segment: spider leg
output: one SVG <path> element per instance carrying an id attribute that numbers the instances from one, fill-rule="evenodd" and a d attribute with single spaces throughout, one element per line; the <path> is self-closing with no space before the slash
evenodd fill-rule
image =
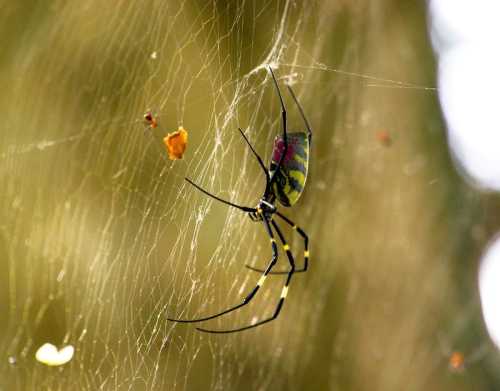
<path id="1" fill-rule="evenodd" d="M 278 252 L 276 242 L 272 231 L 268 221 L 265 218 L 263 221 L 270 239 L 272 248 L 272 259 L 269 264 L 267 268 L 263 273 L 256 285 L 250 293 L 244 298 L 243 302 L 228 309 L 220 312 L 216 314 L 209 316 L 200 318 L 185 320 L 187 319 L 178 319 L 168 318 L 169 321 L 184 323 L 192 323 L 204 321 L 216 318 L 223 315 L 236 310 L 244 306 L 250 302 L 253 298 L 259 289 L 263 284 L 267 276 L 276 263 L 278 258 Z M 208 331 L 203 329 L 200 331 Z"/>
<path id="2" fill-rule="evenodd" d="M 287 87 L 295 103 L 299 110 L 301 116 L 305 124 L 306 128 L 308 132 L 309 140 L 311 140 L 312 136 L 312 131 L 309 123 L 299 102 L 296 96 L 291 87 L 287 84 Z"/>
<path id="3" fill-rule="evenodd" d="M 270 66 L 269 71 L 272 77 L 272 79 L 278 94 L 281 106 L 282 117 L 283 135 L 284 149 L 279 161 L 276 169 L 273 173 L 271 177 L 266 190 L 268 191 L 272 191 L 272 185 L 276 177 L 276 175 L 280 170 L 281 165 L 287 153 L 288 148 L 287 133 L 287 115 L 285 107 L 281 93 L 276 78 Z"/>
<path id="4" fill-rule="evenodd" d="M 302 268 L 295 270 L 295 273 L 299 273 L 306 272 L 308 269 L 309 254 L 308 245 L 309 239 L 306 233 L 299 227 L 293 222 L 285 216 L 280 213 L 276 211 L 275 213 L 295 230 L 297 231 L 299 235 L 303 238 L 304 242 L 304 264 Z M 263 272 L 263 270 L 254 267 L 249 265 L 244 265 L 249 269 L 253 271 L 259 272 Z M 278 274 L 279 275 L 288 274 L 288 271 L 276 271 L 268 273 L 274 275 Z"/>
<path id="5" fill-rule="evenodd" d="M 270 317 L 250 325 L 234 329 L 228 330 L 213 330 L 201 328 L 197 328 L 197 330 L 209 333 L 222 334 L 237 332 L 246 330 L 257 327 L 266 323 L 270 322 L 278 317 L 288 292 L 289 284 L 293 275 L 295 271 L 295 265 L 293 256 L 285 239 L 277 224 L 272 220 L 271 221 L 273 227 L 277 233 L 283 246 L 283 248 L 286 253 L 288 260 L 290 264 L 290 269 L 287 274 L 288 276 L 282 290 L 279 301 L 277 305 L 273 315 Z M 271 229 L 267 229 L 271 236 L 272 234 Z M 272 242 L 274 246 L 273 247 L 273 253 L 275 246 L 275 242 Z"/>
<path id="6" fill-rule="evenodd" d="M 265 174 L 266 178 L 266 183 L 269 183 L 270 177 L 269 179 L 269 174 L 264 164 L 262 159 L 259 155 L 255 150 L 245 135 L 241 128 L 238 128 L 239 131 L 256 158 L 257 158 L 258 162 Z"/>
<path id="7" fill-rule="evenodd" d="M 241 210 L 245 212 L 254 212 L 257 210 L 254 208 L 252 208 L 238 205 L 220 198 L 212 194 L 198 185 L 193 182 L 188 178 L 185 178 L 186 181 L 203 193 L 212 198 L 220 202 L 225 204 L 236 208 Z"/>

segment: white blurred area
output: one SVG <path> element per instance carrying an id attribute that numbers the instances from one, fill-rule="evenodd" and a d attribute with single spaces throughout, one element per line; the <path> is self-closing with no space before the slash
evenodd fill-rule
<path id="1" fill-rule="evenodd" d="M 500 348 L 500 313 L 499 309 L 500 303 L 500 238 L 497 237 L 491 246 L 487 250 L 481 263 L 479 274 L 479 285 L 483 316 L 490 336 L 494 343 Z"/>
<path id="2" fill-rule="evenodd" d="M 496 191 L 500 191 L 500 17 L 500 0 L 429 0 L 432 43 L 438 55 L 439 69 L 438 82 L 441 105 L 447 124 L 449 146 L 461 172 L 476 186 Z M 491 339 L 500 349 L 500 237 L 497 237 L 487 250 L 482 260 L 479 272 L 479 285 L 483 316 Z"/>
<path id="3" fill-rule="evenodd" d="M 500 190 L 500 27 L 500 0 L 430 0 L 429 4 L 432 42 L 439 58 L 439 95 L 443 112 L 447 123 L 448 137 L 450 148 L 463 173 L 477 186 L 493 190 Z"/>

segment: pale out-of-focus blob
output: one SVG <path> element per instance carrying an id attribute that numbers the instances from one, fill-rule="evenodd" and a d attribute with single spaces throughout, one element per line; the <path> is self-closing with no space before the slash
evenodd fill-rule
<path id="1" fill-rule="evenodd" d="M 500 118 L 498 114 L 498 103 L 500 99 L 500 55 L 497 49 L 500 32 L 500 2 L 491 0 L 466 1 L 462 0 L 431 0 L 430 7 L 432 40 L 439 57 L 439 96 L 446 121 L 450 148 L 462 172 L 477 186 L 500 191 Z"/>
<path id="2" fill-rule="evenodd" d="M 490 245 L 482 259 L 479 271 L 479 286 L 483 317 L 490 336 L 497 348 L 500 348 L 500 283 L 500 237 L 497 237 L 492 245 Z"/>
<path id="3" fill-rule="evenodd" d="M 74 352 L 74 348 L 72 345 L 68 345 L 59 350 L 58 351 L 57 347 L 49 343 L 44 343 L 37 351 L 35 355 L 37 361 L 49 366 L 59 366 L 67 363 L 73 358 Z"/>
<path id="4" fill-rule="evenodd" d="M 186 130 L 181 126 L 180 126 L 177 131 L 168 134 L 163 140 L 167 149 L 169 159 L 173 160 L 182 159 L 187 146 L 188 138 L 188 134 Z"/>

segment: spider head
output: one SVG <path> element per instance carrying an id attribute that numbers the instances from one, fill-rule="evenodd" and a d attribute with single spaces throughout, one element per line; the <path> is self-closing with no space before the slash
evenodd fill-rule
<path id="1" fill-rule="evenodd" d="M 262 221 L 264 217 L 269 217 L 276 212 L 276 208 L 274 204 L 265 200 L 266 199 L 261 199 L 256 207 L 256 211 L 254 212 L 249 212 L 249 216 L 252 221 Z"/>

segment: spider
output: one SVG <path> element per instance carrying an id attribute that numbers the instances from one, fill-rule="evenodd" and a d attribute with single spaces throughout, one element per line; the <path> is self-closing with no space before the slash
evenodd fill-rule
<path id="1" fill-rule="evenodd" d="M 249 269 L 262 273 L 256 285 L 244 299 L 241 303 L 213 315 L 194 319 L 177 319 L 169 318 L 170 321 L 185 323 L 194 323 L 210 320 L 240 309 L 249 303 L 263 284 L 269 274 L 286 274 L 287 278 L 281 292 L 280 298 L 272 316 L 246 326 L 227 330 L 215 330 L 196 327 L 199 331 L 219 334 L 237 332 L 250 329 L 272 321 L 278 317 L 288 292 L 289 285 L 294 273 L 307 271 L 309 255 L 307 234 L 293 222 L 278 211 L 275 205 L 276 200 L 286 207 L 290 207 L 296 203 L 303 191 L 307 176 L 308 168 L 309 154 L 312 132 L 305 115 L 291 87 L 287 85 L 289 92 L 298 108 L 305 125 L 306 131 L 291 133 L 287 133 L 287 115 L 280 89 L 272 69 L 268 69 L 280 100 L 283 134 L 275 138 L 273 151 L 269 171 L 265 166 L 262 159 L 253 147 L 241 129 L 239 131 L 258 162 L 264 173 L 266 180 L 266 185 L 263 195 L 255 208 L 242 206 L 217 197 L 185 177 L 186 181 L 206 195 L 218 201 L 247 213 L 251 220 L 255 222 L 261 222 L 264 226 L 271 243 L 272 253 L 272 258 L 265 271 L 246 265 Z M 290 226 L 302 237 L 304 244 L 304 264 L 302 268 L 296 269 L 293 255 L 278 224 L 273 218 L 276 216 Z M 282 245 L 290 266 L 289 271 L 272 271 L 278 259 L 278 249 L 273 231 L 275 231 Z"/>

